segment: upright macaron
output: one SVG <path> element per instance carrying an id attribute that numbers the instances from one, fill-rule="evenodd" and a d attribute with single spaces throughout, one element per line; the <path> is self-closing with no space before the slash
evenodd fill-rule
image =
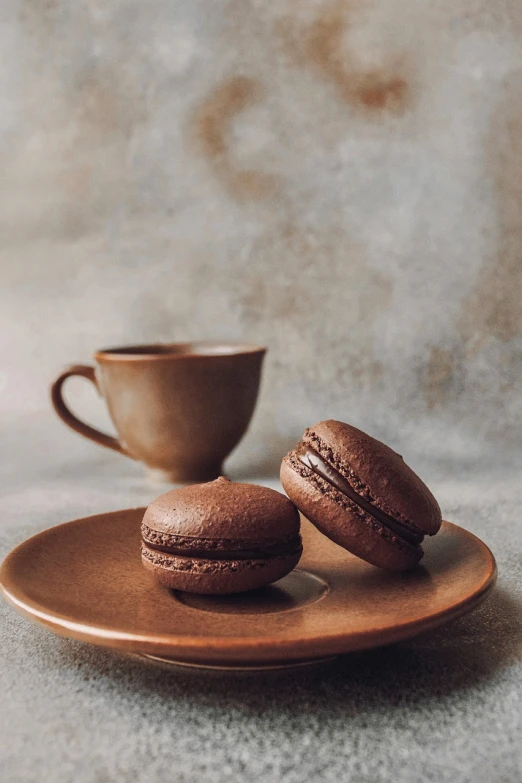
<path id="1" fill-rule="evenodd" d="M 163 585 L 178 590 L 203 594 L 226 594 L 246 591 L 269 584 L 285 576 L 297 565 L 302 553 L 299 513 L 293 503 L 279 492 L 262 486 L 231 482 L 223 476 L 209 483 L 190 486 L 168 492 L 155 499 L 146 510 L 142 524 L 142 563 Z"/>
<path id="2" fill-rule="evenodd" d="M 289 497 L 306 517 L 330 539 L 364 560 L 382 568 L 399 571 L 406 570 L 416 565 L 423 556 L 421 544 L 425 535 L 436 535 L 441 525 L 441 512 L 437 502 L 428 488 L 398 454 L 386 445 L 348 424 L 328 419 L 307 429 L 298 445 L 283 460 L 281 468 L 281 482 Z"/>

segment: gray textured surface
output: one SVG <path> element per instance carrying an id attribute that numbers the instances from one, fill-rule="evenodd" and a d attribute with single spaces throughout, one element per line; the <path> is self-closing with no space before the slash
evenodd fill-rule
<path id="1" fill-rule="evenodd" d="M 487 464 L 414 461 L 440 500 L 445 516 L 481 536 L 496 553 L 500 574 L 498 586 L 486 604 L 467 617 L 411 641 L 341 659 L 324 669 L 279 675 L 231 676 L 166 672 L 87 645 L 64 640 L 21 619 L 9 608 L 1 604 L 0 687 L 0 766 L 3 780 L 13 783 L 51 782 L 110 783 L 179 781 L 212 783 L 250 780 L 289 783 L 344 780 L 356 783 L 419 783 L 519 783 L 522 777 L 522 548 L 520 467 L 494 454 Z M 1 464 L 0 557 L 25 537 L 49 525 L 91 513 L 146 503 L 162 489 L 145 484 L 139 467 L 77 439 L 49 417 L 14 421 L 1 432 L 11 458 Z M 240 476 L 240 465 L 231 474 Z"/>

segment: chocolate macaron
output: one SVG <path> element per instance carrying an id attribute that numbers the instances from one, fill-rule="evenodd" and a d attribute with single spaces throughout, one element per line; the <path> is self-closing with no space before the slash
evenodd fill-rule
<path id="1" fill-rule="evenodd" d="M 247 591 L 269 584 L 285 576 L 297 565 L 302 553 L 299 513 L 291 501 L 277 491 L 256 485 L 231 482 L 223 476 L 212 482 L 185 487 L 163 494 L 151 503 L 147 509 L 142 522 L 142 563 L 163 585 L 178 590 L 203 594 L 226 594 Z"/>
<path id="2" fill-rule="evenodd" d="M 300 443 L 283 460 L 281 468 L 281 482 L 289 497 L 309 520 L 333 541 L 369 563 L 386 569 L 400 571 L 414 567 L 423 557 L 422 543 L 424 536 L 436 534 L 441 526 L 441 512 L 438 504 L 428 488 L 398 454 L 386 445 L 352 426 L 338 421 L 330 420 L 321 422 L 306 430 Z"/>

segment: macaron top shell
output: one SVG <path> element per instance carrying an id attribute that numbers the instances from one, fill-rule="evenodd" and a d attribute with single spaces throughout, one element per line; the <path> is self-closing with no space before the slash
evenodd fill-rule
<path id="1" fill-rule="evenodd" d="M 224 476 L 214 481 L 173 490 L 160 496 L 149 505 L 143 519 L 143 526 L 158 533 L 210 541 L 216 539 L 234 539 L 243 541 L 270 542 L 298 536 L 300 528 L 299 514 L 293 503 L 282 494 L 272 489 L 256 485 L 231 482 Z"/>
<path id="2" fill-rule="evenodd" d="M 356 492 L 386 514 L 416 531 L 430 535 L 436 534 L 441 525 L 441 512 L 438 503 L 426 485 L 404 461 L 402 457 L 388 446 L 349 424 L 328 419 L 308 428 L 303 435 L 302 443 L 310 446 L 345 477 Z"/>

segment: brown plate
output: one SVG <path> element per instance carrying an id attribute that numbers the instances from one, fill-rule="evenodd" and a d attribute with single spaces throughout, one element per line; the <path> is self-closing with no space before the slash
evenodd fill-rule
<path id="1" fill-rule="evenodd" d="M 139 508 L 92 516 L 50 528 L 19 545 L 5 560 L 0 571 L 0 581 L 4 596 L 20 613 L 61 635 L 150 657 L 157 661 L 199 666 L 249 668 L 293 665 L 401 640 L 460 616 L 480 604 L 495 582 L 496 566 L 492 553 L 477 537 L 446 521 L 437 537 L 426 541 L 424 564 L 413 572 L 398 575 L 381 571 L 352 556 L 320 534 L 310 523 L 303 519 L 304 554 L 297 570 L 272 586 L 241 595 L 213 597 L 176 593 L 158 585 L 140 562 L 140 523 L 145 509 Z"/>

